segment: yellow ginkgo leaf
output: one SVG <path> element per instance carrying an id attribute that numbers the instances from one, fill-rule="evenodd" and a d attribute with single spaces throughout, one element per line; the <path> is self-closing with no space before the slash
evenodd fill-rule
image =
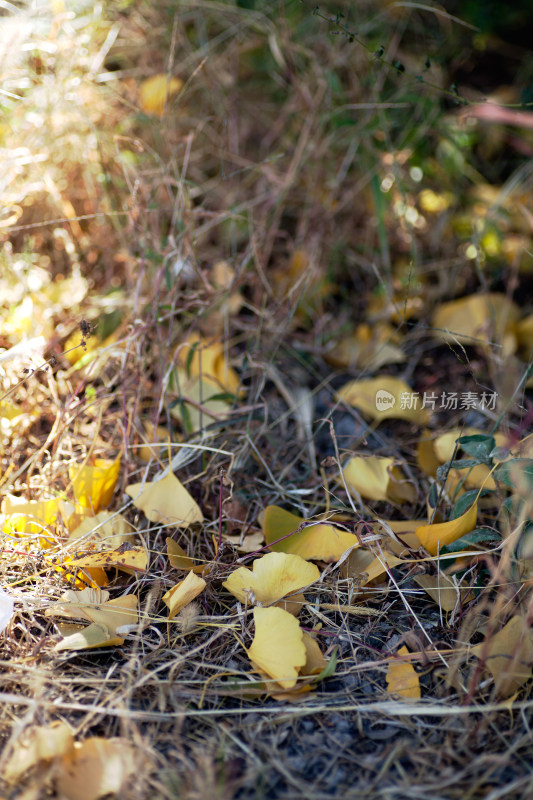
<path id="1" fill-rule="evenodd" d="M 395 502 L 407 501 L 411 502 L 416 499 L 416 489 L 412 484 L 408 483 L 401 471 L 395 464 L 395 459 L 388 457 L 370 456 L 368 457 L 354 457 L 348 462 L 343 471 L 347 484 L 363 497 L 373 500 L 383 500 Z"/>
<path id="2" fill-rule="evenodd" d="M 449 612 L 453 611 L 459 602 L 463 602 L 468 599 L 469 594 L 473 595 L 469 587 L 459 587 L 453 582 L 452 578 L 439 570 L 436 575 L 422 574 L 414 576 L 414 580 L 440 607 L 444 611 Z"/>
<path id="3" fill-rule="evenodd" d="M 255 634 L 254 639 L 247 653 L 252 662 L 258 666 L 261 670 L 276 681 L 283 689 L 289 689 L 295 686 L 300 669 L 305 665 L 307 658 L 307 653 L 303 638 L 303 632 L 294 616 L 280 608 L 261 608 L 255 607 L 254 612 Z"/>
<path id="4" fill-rule="evenodd" d="M 447 522 L 420 526 L 415 530 L 415 534 L 424 548 L 432 555 L 437 555 L 439 549 L 454 542 L 474 529 L 477 521 L 477 501 L 470 508 L 457 518 Z"/>
<path id="5" fill-rule="evenodd" d="M 447 342 L 458 342 L 469 345 L 483 344 L 490 341 L 498 343 L 503 341 L 506 334 L 511 333 L 512 328 L 519 318 L 520 312 L 518 308 L 506 295 L 497 293 L 472 295 L 440 305 L 435 312 L 432 321 L 434 333 L 440 339 Z M 510 342 L 511 352 L 515 349 Z"/>
<path id="6" fill-rule="evenodd" d="M 326 667 L 328 663 L 321 650 L 315 638 L 305 631 L 303 633 L 303 640 L 306 651 L 306 661 L 304 665 L 301 669 L 300 674 L 308 676 L 320 674 Z"/>
<path id="7" fill-rule="evenodd" d="M 217 392 L 228 392 L 234 395 L 239 391 L 240 379 L 236 372 L 227 362 L 224 345 L 220 342 L 216 341 L 209 342 L 193 334 L 186 341 L 177 348 L 177 363 L 185 372 L 187 376 L 207 378 L 218 383 Z"/>
<path id="8" fill-rule="evenodd" d="M 425 425 L 429 419 L 429 414 L 427 409 L 423 407 L 423 400 L 409 385 L 399 378 L 388 376 L 382 376 L 376 378 L 350 381 L 341 388 L 338 393 L 338 399 L 347 403 L 357 408 L 365 414 L 378 422 L 390 418 L 404 419 L 419 425 Z"/>
<path id="9" fill-rule="evenodd" d="M 108 505 L 111 501 L 119 473 L 121 460 L 120 456 L 114 460 L 95 458 L 93 464 L 80 465 L 70 465 L 69 474 L 76 500 L 82 507 L 91 509 L 95 514 L 102 508 Z"/>
<path id="10" fill-rule="evenodd" d="M 74 746 L 74 739 L 70 728 L 64 721 L 56 721 L 47 726 L 35 727 L 20 734 L 14 744 L 14 749 L 3 770 L 3 776 L 6 781 L 11 782 L 15 781 L 30 768 L 42 762 L 49 762 L 57 758 L 61 758 L 72 750 Z"/>
<path id="11" fill-rule="evenodd" d="M 87 589 L 80 592 L 70 591 L 66 592 L 61 600 L 46 610 L 46 616 L 61 616 L 69 618 L 87 619 L 93 623 L 89 626 L 66 637 L 55 646 L 55 650 L 75 650 L 122 644 L 124 640 L 119 629 L 138 625 L 138 598 L 134 595 L 126 595 L 109 601 L 105 599 L 109 592 Z"/>
<path id="12" fill-rule="evenodd" d="M 359 542 L 356 536 L 328 523 L 318 523 L 310 525 L 299 532 L 299 528 L 306 520 L 273 505 L 267 507 L 264 512 L 263 525 L 265 536 L 265 541 L 272 551 L 290 553 L 301 556 L 304 560 L 315 560 L 331 562 L 338 561 L 345 552 L 351 548 L 359 546 Z"/>
<path id="13" fill-rule="evenodd" d="M 131 544 L 135 543 L 135 530 L 123 516 L 119 514 L 103 511 L 93 516 L 85 517 L 81 523 L 69 534 L 69 541 L 83 539 L 83 545 L 87 547 L 94 547 L 98 550 L 115 548 L 126 542 Z"/>
<path id="14" fill-rule="evenodd" d="M 55 645 L 54 650 L 58 652 L 66 650 L 80 650 L 111 646 L 116 646 L 124 643 L 124 639 L 117 635 L 113 635 L 105 626 L 95 623 L 93 623 L 79 631 L 67 636 L 61 641 Z"/>
<path id="15" fill-rule="evenodd" d="M 249 605 L 270 605 L 289 595 L 294 593 L 318 580 L 320 573 L 317 567 L 297 555 L 275 552 L 264 555 L 254 561 L 252 570 L 245 567 L 241 567 L 235 570 L 223 584 L 240 602 Z"/>
<path id="16" fill-rule="evenodd" d="M 206 588 L 206 582 L 192 571 L 181 581 L 169 590 L 162 598 L 169 609 L 169 619 L 175 617 L 180 611 L 200 594 Z"/>
<path id="17" fill-rule="evenodd" d="M 188 572 L 192 570 L 194 565 L 193 559 L 187 556 L 186 552 L 179 544 L 169 537 L 166 540 L 168 558 L 172 568 Z"/>
<path id="18" fill-rule="evenodd" d="M 397 661 L 390 660 L 386 678 L 389 693 L 396 696 L 407 699 L 414 700 L 420 699 L 421 693 L 419 678 L 412 664 L 407 661 Z M 404 646 L 397 651 L 397 656 L 408 656 L 410 651 Z"/>
<path id="19" fill-rule="evenodd" d="M 74 567 L 80 569 L 92 569 L 97 568 L 106 569 L 114 567 L 121 569 L 133 570 L 142 572 L 146 570 L 148 562 L 148 556 L 145 548 L 126 542 L 113 550 L 108 550 L 90 554 L 76 558 L 67 558 L 64 563 L 69 567 Z"/>
<path id="20" fill-rule="evenodd" d="M 498 695 L 505 698 L 513 695 L 532 676 L 533 654 L 533 633 L 530 625 L 524 617 L 517 615 L 511 618 L 500 631 L 492 635 L 482 643 L 472 647 L 470 652 L 474 655 L 483 660 L 486 668 L 493 677 Z"/>
<path id="21" fill-rule="evenodd" d="M 122 738 L 108 739 L 97 737 L 92 737 L 78 743 L 64 756 L 56 774 L 57 785 L 61 795 L 72 800 L 98 800 L 105 796 L 127 796 L 126 788 L 128 781 L 136 775 L 142 766 L 142 756 L 133 746 L 129 740 Z"/>
<path id="22" fill-rule="evenodd" d="M 371 326 L 367 323 L 362 323 L 351 335 L 341 338 L 330 351 L 325 354 L 325 360 L 334 366 L 340 368 L 352 368 L 377 370 L 385 364 L 398 363 L 405 361 L 405 355 L 393 341 L 396 337 L 394 328 L 386 323 L 381 323 Z"/>
<path id="23" fill-rule="evenodd" d="M 126 487 L 126 492 L 133 500 L 133 504 L 143 512 L 149 521 L 186 527 L 196 522 L 202 522 L 204 518 L 201 510 L 196 502 L 185 488 L 171 471 L 166 476 L 156 481 L 144 483 L 137 483 Z"/>
<path id="24" fill-rule="evenodd" d="M 183 81 L 179 78 L 162 73 L 154 75 L 142 82 L 139 89 L 139 102 L 143 111 L 148 114 L 152 114 L 161 118 L 163 117 L 169 100 L 172 96 L 181 90 L 183 86 Z"/>

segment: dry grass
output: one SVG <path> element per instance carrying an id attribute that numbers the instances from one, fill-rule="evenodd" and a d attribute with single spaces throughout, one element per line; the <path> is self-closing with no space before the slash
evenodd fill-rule
<path id="1" fill-rule="evenodd" d="M 3 427 L 1 492 L 33 499 L 72 493 L 68 467 L 91 457 L 122 457 L 121 474 L 110 510 L 125 514 L 150 554 L 149 570 L 136 576 L 115 573 L 109 588 L 114 597 L 133 592 L 140 598 L 140 623 L 120 647 L 56 653 L 57 627 L 43 612 L 67 588 L 63 576 L 46 561 L 51 552 L 61 559 L 74 550 L 60 522 L 31 537 L 4 536 L 1 584 L 15 597 L 15 614 L 1 641 L 0 735 L 7 760 L 16 741 L 32 726 L 66 720 L 80 742 L 90 736 L 127 737 L 144 757 L 126 796 L 133 798 L 399 798 L 524 798 L 531 792 L 530 681 L 510 701 L 498 695 L 493 681 L 469 656 L 470 648 L 516 612 L 529 612 L 529 581 L 512 540 L 481 550 L 463 579 L 476 593 L 447 614 L 412 579 L 429 561 L 420 552 L 371 588 L 364 588 L 339 565 L 323 565 L 323 579 L 308 591 L 300 623 L 317 632 L 324 653 L 338 662 L 335 671 L 309 694 L 281 701 L 269 697 L 245 654 L 253 635 L 253 618 L 221 586 L 234 567 L 252 559 L 218 537 L 260 532 L 258 517 L 267 505 L 276 503 L 308 518 L 327 512 L 343 513 L 347 530 L 374 519 L 424 518 L 429 484 L 416 462 L 419 429 L 395 420 L 375 429 L 334 393 L 355 371 L 333 370 L 327 359 L 341 334 L 366 319 L 371 298 L 393 300 L 399 307 L 419 297 L 421 312 L 403 325 L 395 319 L 408 360 L 390 370 L 430 390 L 436 375 L 448 391 L 499 383 L 504 404 L 499 429 L 523 439 L 530 416 L 523 412 L 523 362 L 499 359 L 497 345 L 484 351 L 440 346 L 429 334 L 430 312 L 437 302 L 475 290 L 527 285 L 519 259 L 493 262 L 482 238 L 501 219 L 504 196 L 491 205 L 481 228 L 472 224 L 470 183 L 480 171 L 480 156 L 459 127 L 446 67 L 437 66 L 436 54 L 469 46 L 469 28 L 421 12 L 358 3 L 357 42 L 325 10 L 317 17 L 306 4 L 257 3 L 254 10 L 204 0 L 189 3 L 129 4 L 103 11 L 87 4 L 71 14 L 61 3 L 5 11 L 14 35 L 3 47 L 3 101 L 10 125 L 1 128 L 4 250 L 0 267 L 2 348 L 29 339 L 16 357 L 0 359 L 3 414 L 15 403 L 22 419 Z M 177 346 L 193 332 L 218 338 L 247 392 L 235 400 L 229 416 L 188 437 L 176 422 L 177 392 L 171 376 Z M 417 489 L 417 499 L 401 508 L 381 501 L 359 508 L 338 480 L 339 462 L 355 451 L 396 457 Z M 205 524 L 187 531 L 148 522 L 123 491 L 128 484 L 160 475 L 171 453 L 173 469 L 204 510 Z M 173 536 L 198 563 L 212 564 L 205 594 L 169 623 L 162 596 L 178 580 L 166 557 L 166 536 Z M 385 675 L 399 645 L 407 644 L 422 685 L 422 701 L 400 701 L 388 695 Z M 181 76 L 185 88 L 169 99 L 163 118 L 145 115 L 138 105 L 138 85 L 157 72 Z M 53 765 L 1 790 L 6 798 L 53 797 Z M 448 210 L 423 216 L 418 200 L 420 189 L 456 194 Z M 165 424 L 173 442 L 142 462 L 139 448 L 152 441 L 149 425 Z M 499 495 L 483 512 L 483 523 L 508 534 L 498 513 Z M 221 288 L 214 265 L 225 259 L 232 267 L 231 282 Z M 433 423 L 438 431 L 465 423 L 459 411 Z M 531 176 L 519 165 L 513 186 L 527 192 Z M 83 361 L 71 366 L 64 352 L 79 343 Z M 491 430 L 497 413 L 475 421 Z M 379 554 L 382 542 L 371 536 L 366 543 Z M 92 358 L 89 348 L 97 339 L 102 349 Z"/>

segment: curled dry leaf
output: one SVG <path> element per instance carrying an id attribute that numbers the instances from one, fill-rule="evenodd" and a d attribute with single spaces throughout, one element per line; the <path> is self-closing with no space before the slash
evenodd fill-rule
<path id="1" fill-rule="evenodd" d="M 132 484 L 126 488 L 126 492 L 132 499 L 135 506 L 143 511 L 148 520 L 159 523 L 170 524 L 182 527 L 187 527 L 196 522 L 202 522 L 204 518 L 201 509 L 190 494 L 172 472 L 168 472 L 166 476 L 158 480 L 152 482 Z"/>
<path id="2" fill-rule="evenodd" d="M 184 580 L 181 581 L 169 590 L 162 598 L 169 609 L 169 619 L 175 617 L 178 613 L 201 593 L 206 588 L 206 581 L 191 571 Z"/>

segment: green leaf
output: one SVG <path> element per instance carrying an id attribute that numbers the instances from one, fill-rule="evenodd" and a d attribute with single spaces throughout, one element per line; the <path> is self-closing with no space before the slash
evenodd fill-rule
<path id="1" fill-rule="evenodd" d="M 335 647 L 330 657 L 326 666 L 322 671 L 316 678 L 317 682 L 324 680 L 334 675 L 336 669 L 338 658 L 338 651 L 337 647 Z"/>
<path id="2" fill-rule="evenodd" d="M 477 547 L 480 543 L 495 544 L 501 542 L 501 535 L 492 529 L 480 527 L 474 530 L 452 543 L 441 548 L 441 554 L 454 553 L 473 547 Z"/>
<path id="3" fill-rule="evenodd" d="M 490 463 L 491 457 L 491 453 L 495 447 L 495 441 L 494 436 L 482 434 L 474 434 L 476 435 L 463 436 L 458 439 L 457 443 L 463 450 L 466 454 L 478 459 L 478 462 Z"/>
<path id="4" fill-rule="evenodd" d="M 445 480 L 451 468 L 459 470 L 470 468 L 477 466 L 480 462 L 475 459 L 458 459 L 460 460 L 450 461 L 440 466 L 437 470 L 437 478 L 440 480 Z"/>
<path id="5" fill-rule="evenodd" d="M 508 488 L 513 489 L 522 496 L 529 496 L 533 490 L 533 459 L 527 458 L 516 458 L 502 463 L 497 466 L 493 473 L 494 479 Z"/>
<path id="6" fill-rule="evenodd" d="M 490 493 L 490 490 L 486 489 L 479 490 L 477 489 L 467 491 L 462 495 L 459 498 L 454 505 L 450 516 L 450 520 L 456 519 L 466 512 L 473 504 L 476 500 L 478 496 L 485 496 Z"/>

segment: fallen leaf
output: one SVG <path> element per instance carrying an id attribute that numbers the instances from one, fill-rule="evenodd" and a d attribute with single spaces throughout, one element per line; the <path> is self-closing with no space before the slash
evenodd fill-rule
<path id="1" fill-rule="evenodd" d="M 428 409 L 422 407 L 423 399 L 420 398 L 418 393 L 413 391 L 409 385 L 399 378 L 388 376 L 382 376 L 375 378 L 350 381 L 341 388 L 337 395 L 338 399 L 357 408 L 365 414 L 378 422 L 390 418 L 404 419 L 418 425 L 425 425 L 429 419 Z"/>
<path id="2" fill-rule="evenodd" d="M 300 669 L 305 665 L 307 658 L 307 653 L 303 638 L 303 632 L 294 616 L 282 609 L 274 607 L 266 608 L 255 607 L 254 612 L 255 634 L 254 639 L 247 653 L 251 661 L 262 671 L 272 678 L 284 689 L 290 689 L 295 686 Z"/>
<path id="3" fill-rule="evenodd" d="M 76 500 L 82 507 L 90 509 L 93 513 L 97 513 L 100 509 L 108 505 L 111 501 L 119 474 L 121 461 L 120 456 L 114 460 L 95 458 L 93 464 L 80 465 L 70 465 L 69 470 L 69 476 Z"/>
<path id="4" fill-rule="evenodd" d="M 469 509 L 460 516 L 453 520 L 447 522 L 420 526 L 416 528 L 415 533 L 417 537 L 422 545 L 430 555 L 438 555 L 439 549 L 452 543 L 475 528 L 477 520 L 477 501 Z"/>
<path id="5" fill-rule="evenodd" d="M 88 547 L 92 546 L 101 549 L 117 548 L 126 542 L 132 544 L 136 539 L 135 530 L 122 515 L 106 511 L 102 511 L 94 516 L 87 517 L 69 534 L 69 541 L 84 539 L 83 544 Z"/>
<path id="6" fill-rule="evenodd" d="M 505 698 L 511 696 L 527 681 L 531 678 L 533 661 L 533 634 L 530 626 L 524 617 L 517 615 L 509 620 L 500 631 L 491 635 L 483 642 L 471 648 L 471 653 L 481 659 L 494 679 L 496 691 L 499 696 Z"/>
<path id="7" fill-rule="evenodd" d="M 180 78 L 163 73 L 152 76 L 142 82 L 139 88 L 139 102 L 141 107 L 144 112 L 162 118 L 164 114 L 169 101 L 172 96 L 181 90 L 184 84 Z"/>
<path id="8" fill-rule="evenodd" d="M 64 757 L 56 779 L 59 790 L 69 800 L 96 800 L 107 795 L 127 796 L 124 792 L 127 782 L 137 774 L 142 767 L 142 754 L 138 752 L 128 740 L 123 738 L 109 739 L 93 737 L 76 744 Z"/>
<path id="9" fill-rule="evenodd" d="M 439 570 L 436 575 L 422 574 L 414 576 L 414 580 L 434 601 L 444 612 L 452 612 L 458 603 L 466 600 L 471 591 L 469 587 L 460 587 L 455 584 L 451 577 Z"/>
<path id="10" fill-rule="evenodd" d="M 3 774 L 4 779 L 10 783 L 15 781 L 32 767 L 43 762 L 49 762 L 55 759 L 60 758 L 72 751 L 74 744 L 74 740 L 70 727 L 62 721 L 55 721 L 49 725 L 34 727 L 21 733 L 14 744 L 13 751 L 4 767 Z"/>
<path id="11" fill-rule="evenodd" d="M 159 523 L 170 524 L 182 527 L 187 527 L 196 522 L 202 522 L 204 518 L 201 510 L 196 502 L 185 488 L 172 472 L 168 472 L 166 476 L 156 481 L 144 483 L 136 483 L 126 487 L 126 492 L 133 500 L 133 504 L 143 512 L 149 521 Z"/>
<path id="12" fill-rule="evenodd" d="M 180 611 L 200 594 L 206 588 L 206 581 L 196 575 L 192 570 L 186 578 L 178 583 L 168 591 L 162 598 L 169 609 L 169 619 L 175 617 Z"/>
<path id="13" fill-rule="evenodd" d="M 338 368 L 352 368 L 377 370 L 385 364 L 398 363 L 405 361 L 405 355 L 393 341 L 398 338 L 393 327 L 385 323 L 378 323 L 372 326 L 366 323 L 361 323 L 353 333 L 340 339 L 331 350 L 326 353 L 324 357 L 327 362 Z"/>
<path id="14" fill-rule="evenodd" d="M 421 698 L 421 689 L 418 674 L 411 663 L 391 660 L 387 672 L 386 678 L 389 694 L 407 699 L 416 700 Z M 397 656 L 404 656 L 409 655 L 408 649 L 404 646 L 397 651 Z"/>
<path id="15" fill-rule="evenodd" d="M 343 470 L 344 476 L 349 487 L 353 488 L 356 492 L 367 499 L 391 501 L 397 503 L 406 501 L 411 502 L 416 499 L 416 489 L 405 477 L 401 471 L 395 464 L 395 458 L 374 456 L 362 457 L 356 456 L 347 463 Z"/>
<path id="16" fill-rule="evenodd" d="M 271 505 L 265 509 L 263 523 L 265 541 L 272 551 L 289 553 L 301 556 L 304 560 L 316 560 L 330 562 L 337 562 L 345 552 L 351 548 L 360 546 L 356 536 L 328 523 L 318 523 L 312 524 L 299 531 L 298 530 L 305 520 L 277 506 Z M 275 543 L 279 538 L 283 540 Z"/>
<path id="17" fill-rule="evenodd" d="M 225 535 L 224 540 L 234 545 L 238 552 L 247 554 L 255 552 L 261 548 L 265 540 L 264 534 L 260 532 L 258 533 L 252 533 L 244 536 L 238 535 Z"/>
<path id="18" fill-rule="evenodd" d="M 512 331 L 513 326 L 518 320 L 521 314 L 518 308 L 505 294 L 489 293 L 472 295 L 439 305 L 433 316 L 432 323 L 434 335 L 446 342 L 458 342 L 469 345 L 484 344 L 491 342 L 502 343 L 508 335 L 506 354 L 512 353 L 516 347 L 516 341 Z"/>
<path id="19" fill-rule="evenodd" d="M 130 569 L 142 572 L 146 570 L 148 563 L 148 557 L 146 549 L 143 547 L 131 545 L 129 542 L 125 542 L 113 550 L 108 550 L 90 554 L 76 558 L 67 558 L 64 563 L 69 567 L 73 567 L 81 569 L 88 569 L 97 568 L 106 569 L 114 567 L 121 569 Z"/>
<path id="20" fill-rule="evenodd" d="M 166 538 L 167 551 L 167 555 L 172 568 L 188 572 L 193 569 L 194 565 L 193 559 L 188 556 L 183 548 L 171 538 Z"/>
<path id="21" fill-rule="evenodd" d="M 297 555 L 273 552 L 256 559 L 251 570 L 245 567 L 238 567 L 222 585 L 244 605 L 271 605 L 315 582 L 321 576 L 317 567 Z M 294 610 L 297 615 L 301 607 L 298 603 Z M 291 606 L 285 610 L 292 611 Z M 288 602 L 295 599 L 289 597 Z"/>
<path id="22" fill-rule="evenodd" d="M 121 635 L 119 629 L 136 626 L 138 622 L 138 598 L 134 595 L 128 595 L 108 600 L 109 592 L 90 589 L 86 589 L 80 592 L 68 590 L 59 601 L 46 609 L 45 616 L 60 616 L 76 619 L 86 619 L 93 624 L 66 637 L 54 647 L 55 651 L 88 649 L 98 647 L 122 644 L 124 640 Z"/>
<path id="23" fill-rule="evenodd" d="M 216 394 L 222 391 L 236 395 L 239 389 L 240 383 L 239 377 L 235 370 L 229 366 L 226 357 L 224 344 L 217 341 L 207 341 L 193 334 L 182 344 L 177 348 L 177 363 L 185 372 L 188 377 L 198 377 L 207 378 L 218 383 Z"/>

